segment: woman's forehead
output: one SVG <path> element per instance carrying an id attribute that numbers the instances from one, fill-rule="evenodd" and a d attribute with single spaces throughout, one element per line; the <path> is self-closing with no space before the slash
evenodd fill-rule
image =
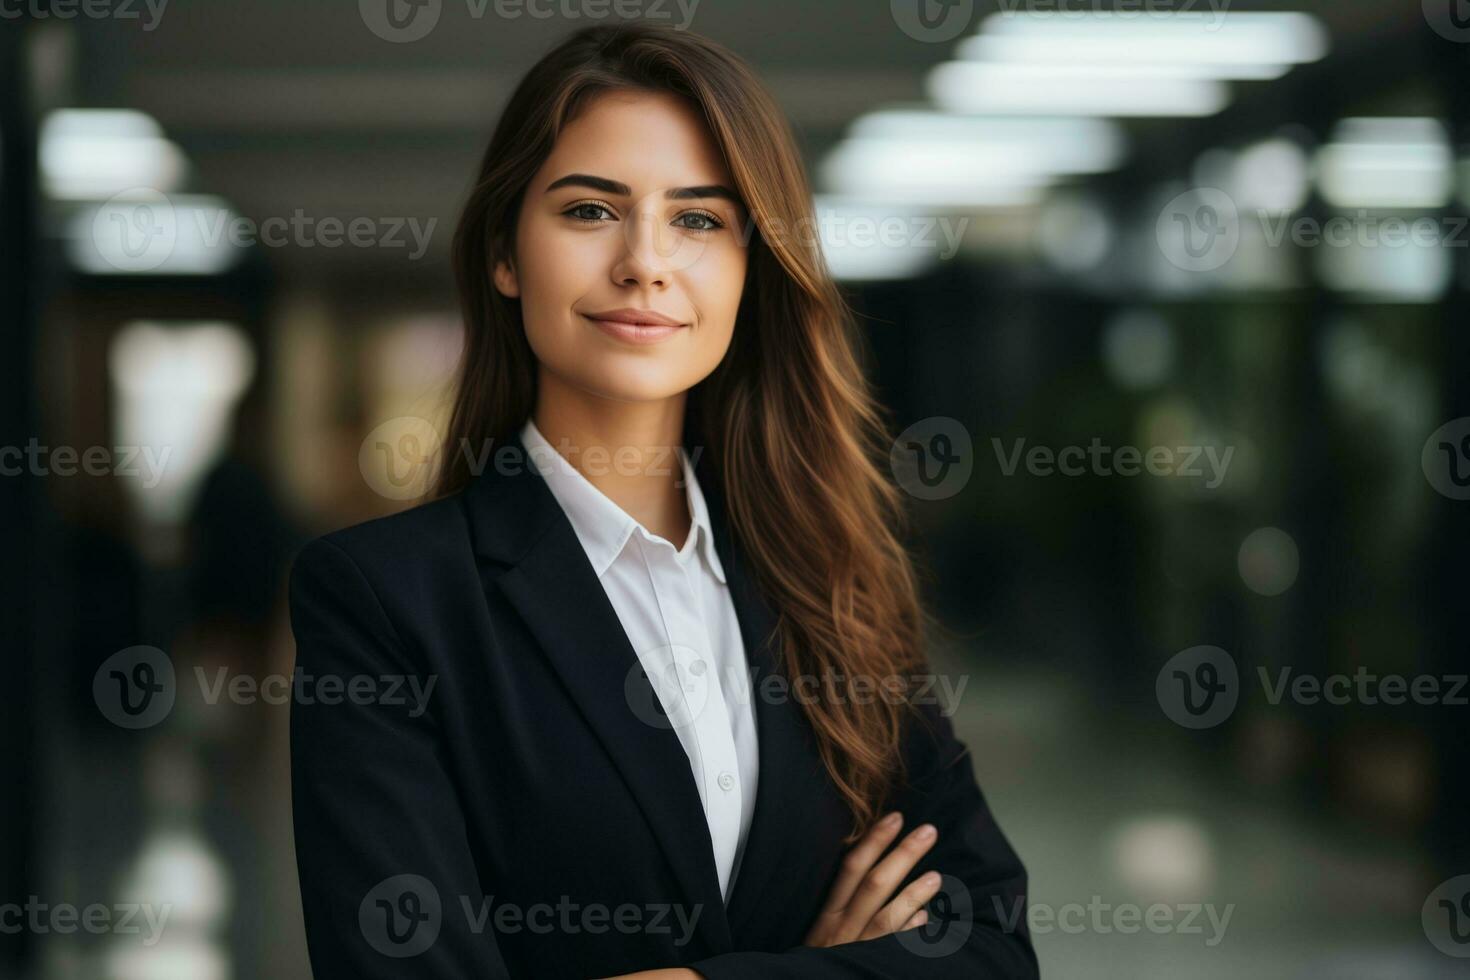
<path id="1" fill-rule="evenodd" d="M 569 172 L 590 173 L 629 185 L 634 196 L 677 187 L 730 183 L 730 176 L 720 151 L 697 108 L 687 100 L 670 93 L 619 90 L 600 94 L 563 128 L 539 175 L 543 187 Z"/>

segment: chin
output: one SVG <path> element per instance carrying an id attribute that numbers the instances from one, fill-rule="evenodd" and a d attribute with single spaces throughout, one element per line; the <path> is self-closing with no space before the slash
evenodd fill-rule
<path id="1" fill-rule="evenodd" d="M 607 370 L 596 372 L 584 379 L 581 388 L 606 399 L 623 402 L 648 402 L 664 400 L 686 391 L 695 383 L 655 365 L 648 365 L 642 370 L 629 369 L 627 365 L 608 365 Z"/>

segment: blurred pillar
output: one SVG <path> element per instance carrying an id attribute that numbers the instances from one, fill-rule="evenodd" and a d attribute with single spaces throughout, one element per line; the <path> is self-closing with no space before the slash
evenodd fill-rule
<path id="1" fill-rule="evenodd" d="M 0 842 L 0 903 L 21 903 L 34 889 L 36 770 L 36 616 L 36 530 L 42 518 L 36 484 L 7 452 L 0 484 L 0 513 L 6 523 L 5 560 L 0 563 L 0 595 L 4 596 L 5 615 L 0 618 L 0 651 L 4 651 L 6 695 L 0 717 Z M 0 447 L 23 447 L 38 428 L 34 369 L 37 255 L 36 129 L 30 108 L 26 50 L 30 15 L 21 13 L 0 31 Z M 22 975 L 32 955 L 32 937 L 27 929 L 12 933 L 0 930 L 0 975 Z"/>
<path id="2" fill-rule="evenodd" d="M 1470 573 L 1466 553 L 1470 540 L 1470 502 L 1437 497 L 1430 574 L 1435 645 L 1432 661 L 1435 673 L 1464 675 L 1470 662 L 1470 632 L 1465 627 L 1465 600 L 1470 591 Z M 1470 873 L 1470 833 L 1466 829 L 1466 815 L 1470 810 L 1470 708 L 1443 706 L 1431 715 L 1438 792 L 1432 828 L 1434 851 L 1446 876 Z M 1459 255 L 1456 280 L 1443 305 L 1440 422 L 1470 416 L 1470 271 L 1464 255 Z M 1457 43 L 1434 36 L 1432 68 L 1437 74 L 1435 87 L 1445 100 L 1453 140 L 1461 153 L 1470 145 L 1470 43 Z M 1461 201 L 1462 214 L 1470 205 Z"/>

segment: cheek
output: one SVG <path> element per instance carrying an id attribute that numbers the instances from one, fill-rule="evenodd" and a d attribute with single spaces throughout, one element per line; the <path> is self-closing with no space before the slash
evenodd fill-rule
<path id="1" fill-rule="evenodd" d="M 587 286 L 606 271 L 608 245 L 599 236 L 590 234 L 567 234 L 539 222 L 532 222 L 524 231 L 520 247 L 523 285 L 531 299 L 562 305 L 586 292 Z"/>
<path id="2" fill-rule="evenodd" d="M 732 324 L 739 305 L 746 275 L 747 255 L 745 250 L 735 247 L 711 249 L 696 263 L 686 271 L 684 278 L 695 306 L 706 320 Z"/>
<path id="3" fill-rule="evenodd" d="M 576 337 L 570 323 L 569 307 L 587 290 L 586 263 L 580 256 L 574 236 L 558 235 L 556 229 L 532 219 L 523 225 L 518 243 L 519 274 L 522 322 L 527 342 L 539 362 L 565 368 L 576 356 Z"/>

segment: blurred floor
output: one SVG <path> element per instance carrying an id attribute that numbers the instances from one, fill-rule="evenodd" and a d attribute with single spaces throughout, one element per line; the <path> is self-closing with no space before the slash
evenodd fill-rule
<path id="1" fill-rule="evenodd" d="M 1348 835 L 1336 826 L 1296 814 L 1288 804 L 1231 786 L 1229 773 L 1201 762 L 1206 757 L 1189 740 L 1108 712 L 1079 685 L 1058 672 L 974 674 L 954 718 L 957 734 L 971 747 L 982 788 L 1029 869 L 1032 905 L 1060 914 L 1063 906 L 1169 905 L 1181 927 L 1190 904 L 1214 905 L 1221 930 L 1203 912 L 1194 920 L 1201 933 L 1113 932 L 1113 924 L 1129 924 L 1104 909 L 1099 930 L 1093 913 L 1068 913 L 1068 932 L 1058 924 L 1033 934 L 1045 978 L 1103 980 L 1323 980 L 1423 980 L 1465 976 L 1464 968 L 1430 946 L 1420 926 L 1420 907 L 1436 883 L 1427 856 L 1398 838 Z M 953 659 L 936 669 L 959 676 L 966 668 Z"/>

